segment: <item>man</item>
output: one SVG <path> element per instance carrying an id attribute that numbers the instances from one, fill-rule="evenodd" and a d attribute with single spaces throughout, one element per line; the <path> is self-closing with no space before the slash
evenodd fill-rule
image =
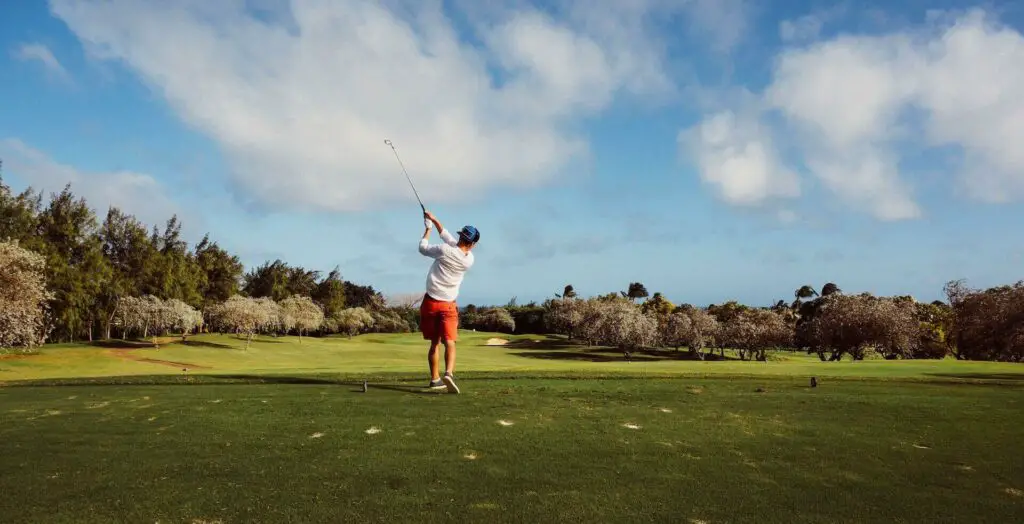
<path id="1" fill-rule="evenodd" d="M 446 387 L 450 393 L 460 393 L 454 377 L 458 323 L 458 308 L 456 300 L 465 274 L 474 263 L 473 249 L 479 240 L 480 234 L 473 226 L 467 225 L 460 231 L 458 240 L 447 231 L 432 213 L 424 212 L 426 231 L 419 244 L 419 253 L 434 259 L 426 280 L 426 292 L 420 309 L 421 317 L 421 329 L 424 339 L 430 341 L 428 356 L 431 379 L 428 387 L 435 389 Z M 440 377 L 438 346 L 442 341 L 445 346 L 445 375 Z M 431 245 L 428 241 L 432 226 L 437 228 L 444 243 Z"/>

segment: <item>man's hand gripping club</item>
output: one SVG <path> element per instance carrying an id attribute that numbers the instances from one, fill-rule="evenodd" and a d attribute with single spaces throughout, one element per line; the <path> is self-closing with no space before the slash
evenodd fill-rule
<path id="1" fill-rule="evenodd" d="M 425 211 L 424 216 L 425 232 L 423 238 L 428 238 L 432 227 L 436 227 L 439 232 L 444 230 L 442 225 L 434 215 L 430 211 Z"/>

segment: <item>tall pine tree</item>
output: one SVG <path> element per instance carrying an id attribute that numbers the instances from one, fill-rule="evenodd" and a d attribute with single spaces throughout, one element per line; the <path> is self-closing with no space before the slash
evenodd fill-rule
<path id="1" fill-rule="evenodd" d="M 82 338 L 92 340 L 95 324 L 99 321 L 98 308 L 100 301 L 100 291 L 109 284 L 111 269 L 103 254 L 96 218 L 84 199 L 75 199 L 68 184 L 60 194 L 53 195 L 48 206 L 39 216 L 35 249 L 46 258 L 47 282 L 54 295 L 51 305 L 54 325 L 52 336 L 59 341 L 73 341 Z"/>

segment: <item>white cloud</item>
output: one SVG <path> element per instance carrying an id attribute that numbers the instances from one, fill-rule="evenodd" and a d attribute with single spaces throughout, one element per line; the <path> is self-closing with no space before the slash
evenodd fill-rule
<path id="1" fill-rule="evenodd" d="M 837 153 L 809 155 L 806 161 L 808 168 L 841 198 L 861 211 L 865 211 L 879 219 L 889 221 L 917 218 L 921 215 L 921 210 L 910 194 L 909 188 L 900 180 L 895 159 L 891 153 L 873 148 L 867 147 L 860 150 L 852 148 Z"/>
<path id="2" fill-rule="evenodd" d="M 51 0 L 52 11 L 70 27 L 92 55 L 123 62 L 166 100 L 186 123 L 217 140 L 232 161 L 235 181 L 258 200 L 276 205 L 306 206 L 327 210 L 358 210 L 413 198 L 384 139 L 392 139 L 427 205 L 467 199 L 489 188 L 534 186 L 557 176 L 589 151 L 585 140 L 570 129 L 578 118 L 598 114 L 622 94 L 657 95 L 673 88 L 662 68 L 661 48 L 645 30 L 651 9 L 678 9 L 677 2 L 635 1 L 602 15 L 582 6 L 570 17 L 557 20 L 515 1 L 480 28 L 482 46 L 466 44 L 438 3 L 405 3 L 391 12 L 385 7 L 396 2 L 299 0 L 271 5 L 276 14 L 288 13 L 286 24 L 267 23 L 245 11 L 242 2 L 163 2 Z"/>
<path id="3" fill-rule="evenodd" d="M 918 88 L 921 64 L 913 52 L 906 37 L 869 38 L 847 37 L 787 52 L 778 58 L 773 81 L 763 96 L 768 107 L 780 111 L 799 133 L 798 141 L 803 150 L 807 167 L 841 198 L 870 212 L 880 219 L 891 220 L 914 218 L 921 214 L 909 194 L 909 189 L 899 182 L 898 158 L 889 143 L 900 138 L 898 124 L 902 112 Z"/>
<path id="4" fill-rule="evenodd" d="M 765 92 L 765 100 L 796 123 L 807 127 L 808 132 L 823 139 L 830 147 L 843 148 L 869 141 L 889 139 L 890 125 L 899 117 L 898 112 L 917 90 L 921 69 L 905 37 L 866 38 L 841 37 L 835 40 L 786 52 L 777 58 L 773 74 L 773 82 Z"/>
<path id="5" fill-rule="evenodd" d="M 940 37 L 930 41 L 920 52 L 930 60 L 930 66 L 922 77 L 921 90 L 916 103 L 927 111 L 926 131 L 931 145 L 958 145 L 964 149 L 965 156 L 962 168 L 962 182 L 970 194 L 986 201 L 1001 202 L 1024 197 L 1024 120 L 1024 37 L 1016 30 L 996 25 L 979 11 L 973 11 L 961 18 Z"/>
<path id="6" fill-rule="evenodd" d="M 992 23 L 981 11 L 971 11 L 958 17 L 934 17 L 928 27 L 878 36 L 846 36 L 783 51 L 776 59 L 771 83 L 761 95 L 759 144 L 771 147 L 771 138 L 784 138 L 805 169 L 842 200 L 882 220 L 899 220 L 920 217 L 923 212 L 913 196 L 912 170 L 903 166 L 905 147 L 953 147 L 962 153 L 959 182 L 971 196 L 988 201 L 1008 201 L 1024 195 L 1024 98 L 1024 39 L 1018 31 Z M 750 185 L 741 203 L 750 204 L 778 195 L 766 185 Z M 722 179 L 725 175 L 704 164 L 701 176 Z M 712 143 L 696 151 L 697 158 L 721 151 Z M 772 151 L 757 154 L 772 159 Z"/>
<path id="7" fill-rule="evenodd" d="M 795 197 L 800 194 L 799 181 L 794 173 L 781 164 L 774 151 L 769 130 L 754 118 L 729 111 L 723 111 L 705 118 L 696 128 L 680 132 L 679 142 L 688 154 L 694 154 L 703 181 L 712 185 L 726 202 L 736 205 L 755 205 L 770 197 Z"/>
<path id="8" fill-rule="evenodd" d="M 52 74 L 64 81 L 70 80 L 70 75 L 61 63 L 56 58 L 48 46 L 40 43 L 24 43 L 19 46 L 12 52 L 12 56 L 18 60 L 27 61 L 38 61 Z"/>
<path id="9" fill-rule="evenodd" d="M 101 222 L 105 216 L 109 206 L 115 206 L 127 213 L 135 215 L 138 219 L 149 226 L 164 224 L 175 212 L 182 218 L 182 212 L 166 195 L 166 188 L 149 175 L 127 171 L 109 172 L 85 172 L 55 161 L 42 152 L 27 145 L 19 139 L 9 138 L 0 141 L 0 155 L 4 160 L 4 166 L 23 183 L 44 194 L 44 206 L 50 193 L 60 193 L 69 182 L 76 197 L 83 197 L 96 212 Z"/>

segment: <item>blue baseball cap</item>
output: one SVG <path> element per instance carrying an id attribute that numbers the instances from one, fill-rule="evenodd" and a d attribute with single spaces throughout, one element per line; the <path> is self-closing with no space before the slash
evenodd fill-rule
<path id="1" fill-rule="evenodd" d="M 459 235 L 461 239 L 469 243 L 477 243 L 480 238 L 480 234 L 478 230 L 474 227 L 470 225 L 466 225 L 459 231 Z"/>

